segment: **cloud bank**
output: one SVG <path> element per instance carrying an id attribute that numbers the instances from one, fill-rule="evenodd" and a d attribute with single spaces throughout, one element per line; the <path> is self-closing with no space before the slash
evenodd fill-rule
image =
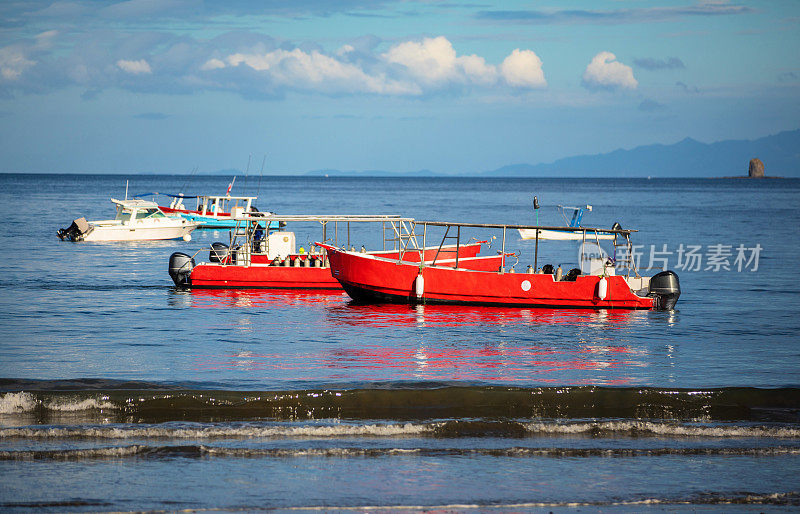
<path id="1" fill-rule="evenodd" d="M 86 98 L 95 98 L 100 90 L 113 87 L 139 92 L 164 93 L 192 93 L 198 91 L 230 91 L 249 97 L 276 98 L 291 93 L 311 93 L 333 96 L 362 94 L 415 97 L 446 94 L 465 94 L 473 90 L 512 94 L 521 90 L 541 89 L 547 86 L 541 59 L 530 49 L 515 49 L 499 64 L 488 63 L 484 57 L 473 54 L 459 54 L 450 41 L 443 36 L 398 42 L 381 51 L 379 41 L 361 38 L 330 53 L 311 43 L 298 47 L 261 35 L 249 33 L 229 33 L 207 40 L 155 32 L 143 32 L 127 35 L 106 31 L 82 36 L 69 42 L 60 41 L 58 53 L 42 44 L 42 37 L 25 40 L 0 48 L 0 89 L 21 92 L 38 92 L 73 86 L 82 87 L 91 92 Z"/>
<path id="2" fill-rule="evenodd" d="M 753 9 L 745 6 L 709 2 L 694 6 L 657 7 L 605 10 L 573 9 L 565 10 L 490 10 L 479 11 L 475 16 L 478 20 L 497 23 L 524 24 L 614 24 L 647 23 L 672 21 L 692 17 L 713 17 L 753 13 Z"/>
<path id="3" fill-rule="evenodd" d="M 484 58 L 477 55 L 458 55 L 450 41 L 442 36 L 398 43 L 381 54 L 368 54 L 357 51 L 352 45 L 345 45 L 333 55 L 327 55 L 318 50 L 305 51 L 297 48 L 291 50 L 277 49 L 258 52 L 236 53 L 210 59 L 199 67 L 205 72 L 218 73 L 251 70 L 260 74 L 277 88 L 293 89 L 331 94 L 364 93 L 399 96 L 419 96 L 432 93 L 461 91 L 465 88 L 491 88 L 507 86 L 530 89 L 546 86 L 541 61 L 533 51 L 516 49 L 505 60 L 500 67 L 487 63 Z"/>

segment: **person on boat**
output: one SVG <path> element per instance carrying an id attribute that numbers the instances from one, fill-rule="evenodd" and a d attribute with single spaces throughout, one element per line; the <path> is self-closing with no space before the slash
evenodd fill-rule
<path id="1" fill-rule="evenodd" d="M 261 226 L 261 224 L 256 221 L 252 221 L 253 237 L 253 251 L 257 253 L 261 251 L 262 243 L 264 239 L 264 232 Z"/>

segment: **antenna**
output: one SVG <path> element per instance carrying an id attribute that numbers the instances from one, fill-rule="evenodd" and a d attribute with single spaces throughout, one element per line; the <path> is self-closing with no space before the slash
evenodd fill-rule
<path id="1" fill-rule="evenodd" d="M 179 190 L 179 193 L 181 193 L 185 190 L 188 185 L 189 180 L 191 179 L 198 170 L 200 168 L 196 165 L 192 170 L 187 176 L 184 182 Z"/>
<path id="2" fill-rule="evenodd" d="M 126 180 L 126 185 L 125 196 L 125 200 L 129 199 L 128 198 L 128 180 Z"/>
<path id="3" fill-rule="evenodd" d="M 247 186 L 247 180 L 252 157 L 252 154 L 249 154 L 248 158 L 248 162 L 245 174 L 245 181 L 243 189 L 243 193 L 246 194 Z"/>
<path id="4" fill-rule="evenodd" d="M 265 153 L 262 162 L 258 184 L 257 193 L 256 191 L 256 195 L 257 197 L 260 191 L 261 182 L 263 175 L 264 166 L 265 166 L 266 155 Z"/>

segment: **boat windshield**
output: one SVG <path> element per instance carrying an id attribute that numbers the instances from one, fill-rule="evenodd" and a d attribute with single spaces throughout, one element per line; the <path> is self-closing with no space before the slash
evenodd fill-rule
<path id="1" fill-rule="evenodd" d="M 164 218 L 165 216 L 160 210 L 156 209 L 145 209 L 141 211 L 138 217 L 143 218 Z"/>

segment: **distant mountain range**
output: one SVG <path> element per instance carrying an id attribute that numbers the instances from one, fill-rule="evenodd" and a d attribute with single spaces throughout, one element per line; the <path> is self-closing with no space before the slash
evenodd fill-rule
<path id="1" fill-rule="evenodd" d="M 481 174 L 491 176 L 588 177 L 714 177 L 747 176 L 750 159 L 758 157 L 765 165 L 765 174 L 769 176 L 800 177 L 800 129 L 753 140 L 728 140 L 707 144 L 688 138 L 671 145 L 657 144 L 637 147 L 630 150 L 619 149 L 609 153 L 569 157 L 546 164 L 520 164 L 504 166 Z"/>
<path id="2" fill-rule="evenodd" d="M 316 170 L 305 173 L 305 175 L 318 176 L 368 176 L 372 177 L 393 176 L 421 177 L 428 176 L 443 176 L 443 174 L 434 172 L 430 170 L 422 170 L 411 172 L 394 172 L 378 170 L 352 171 L 348 171 L 327 169 L 325 170 Z"/>
<path id="3" fill-rule="evenodd" d="M 769 177 L 800 177 L 800 128 L 753 140 L 728 140 L 707 144 L 688 138 L 671 145 L 657 144 L 636 147 L 629 150 L 619 149 L 608 153 L 576 156 L 560 159 L 551 163 L 507 165 L 496 169 L 465 175 L 479 177 L 672 177 L 700 178 L 723 177 L 747 177 L 750 158 L 758 158 L 765 164 L 765 175 Z M 411 172 L 394 172 L 379 170 L 354 171 L 324 169 L 305 172 L 305 176 L 396 177 L 417 177 L 456 176 L 448 173 L 440 173 L 425 169 Z M 226 175 L 242 175 L 242 171 L 227 169 L 203 174 Z"/>
<path id="4" fill-rule="evenodd" d="M 800 177 L 800 129 L 784 132 L 754 140 L 728 140 L 707 144 L 688 138 L 671 145 L 658 144 L 641 146 L 628 150 L 619 149 L 608 153 L 564 158 L 551 163 L 507 165 L 493 170 L 473 174 L 469 176 L 518 177 L 723 177 L 747 176 L 750 159 L 758 157 L 765 165 L 765 174 L 769 176 Z M 317 170 L 305 174 L 319 176 L 449 176 L 427 170 L 412 172 Z"/>

